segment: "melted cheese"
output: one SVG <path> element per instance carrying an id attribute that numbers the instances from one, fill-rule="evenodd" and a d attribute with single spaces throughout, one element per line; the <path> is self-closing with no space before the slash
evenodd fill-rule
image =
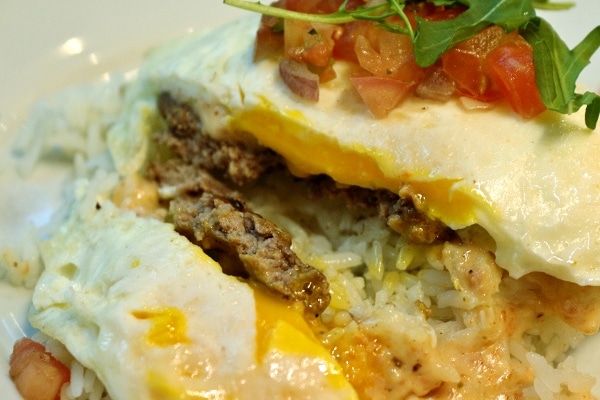
<path id="1" fill-rule="evenodd" d="M 582 113 L 566 116 L 548 111 L 533 120 L 524 120 L 501 104 L 489 110 L 465 110 L 459 101 L 440 103 L 414 98 L 405 102 L 385 119 L 377 120 L 370 115 L 350 85 L 340 78 L 322 86 L 318 105 L 299 99 L 281 81 L 276 63 L 268 60 L 255 65 L 252 60 L 254 34 L 258 22 L 254 17 L 208 32 L 189 36 L 153 52 L 140 70 L 138 78 L 128 89 L 129 106 L 120 123 L 109 134 L 110 148 L 121 171 L 141 169 L 145 145 L 124 147 L 123 143 L 138 143 L 152 121 L 142 122 L 144 118 L 157 119 L 152 101 L 158 92 L 165 90 L 192 106 L 201 117 L 206 132 L 216 137 L 250 135 L 284 155 L 293 173 L 300 175 L 326 173 L 341 183 L 410 192 L 421 209 L 455 229 L 478 223 L 496 240 L 496 261 L 515 278 L 537 270 L 580 284 L 600 285 L 600 205 L 600 165 L 597 161 L 600 134 L 586 130 Z M 342 63 L 336 63 L 338 76 L 347 74 Z"/>

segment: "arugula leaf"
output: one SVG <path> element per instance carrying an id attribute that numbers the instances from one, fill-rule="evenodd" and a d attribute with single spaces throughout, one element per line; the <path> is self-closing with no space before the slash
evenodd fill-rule
<path id="1" fill-rule="evenodd" d="M 600 96 L 592 91 L 581 94 L 576 93 L 576 85 L 578 77 L 585 66 L 589 64 L 591 57 L 600 46 L 600 25 L 592 31 L 576 46 L 571 51 L 554 30 L 549 23 L 539 17 L 535 17 L 520 29 L 520 34 L 532 45 L 537 86 L 543 101 L 547 108 L 565 114 L 573 113 L 583 106 L 587 106 L 586 111 L 586 126 L 591 129 L 595 129 L 600 113 Z"/>
<path id="2" fill-rule="evenodd" d="M 498 25 L 509 31 L 517 29 L 535 16 L 535 10 L 528 0 L 499 0 L 494 2 L 493 6 L 490 6 L 491 1 L 464 0 L 460 2 L 468 6 L 467 10 L 453 19 L 442 21 L 427 21 L 421 18 L 417 19 L 417 28 L 414 43 L 416 63 L 425 68 L 431 65 L 445 52 L 459 43 L 475 35 L 485 27 L 491 25 Z"/>
<path id="3" fill-rule="evenodd" d="M 595 95 L 594 99 L 587 105 L 585 115 L 585 119 L 586 125 L 589 129 L 593 130 L 596 128 L 600 114 L 600 96 L 590 92 L 585 92 L 588 94 Z"/>

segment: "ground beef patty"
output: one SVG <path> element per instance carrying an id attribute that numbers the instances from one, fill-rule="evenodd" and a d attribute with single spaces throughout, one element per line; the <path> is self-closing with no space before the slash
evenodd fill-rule
<path id="1" fill-rule="evenodd" d="M 281 164 L 281 160 L 277 154 L 265 148 L 234 141 L 218 141 L 203 134 L 201 122 L 188 106 L 178 103 L 167 93 L 158 96 L 158 106 L 167 126 L 167 131 L 158 133 L 156 139 L 158 144 L 169 149 L 171 156 L 163 160 L 153 160 L 148 169 L 149 175 L 170 192 L 169 217 L 177 231 L 202 248 L 221 265 L 225 273 L 249 278 L 266 286 L 286 298 L 304 303 L 308 312 L 319 315 L 330 302 L 329 286 L 325 276 L 318 270 L 302 262 L 291 249 L 291 237 L 273 223 L 250 210 L 239 193 L 230 187 L 243 185 L 256 179 L 269 169 Z"/>
<path id="2" fill-rule="evenodd" d="M 379 215 L 391 229 L 405 237 L 409 242 L 417 244 L 432 244 L 448 240 L 455 236 L 455 232 L 438 220 L 433 220 L 423 213 L 417 210 L 412 199 L 401 197 L 387 190 L 372 190 L 354 186 L 340 185 L 327 176 L 310 177 L 310 189 L 312 197 L 319 198 L 325 196 L 329 198 L 343 198 L 350 207 L 357 207 L 365 209 L 377 209 Z"/>
<path id="3" fill-rule="evenodd" d="M 169 93 L 164 92 L 159 95 L 157 101 L 158 108 L 168 127 L 168 134 L 157 135 L 157 140 L 173 150 L 181 163 L 192 166 L 198 169 L 211 171 L 220 175 L 237 185 L 242 185 L 257 178 L 266 171 L 282 163 L 281 158 L 273 151 L 261 146 L 255 146 L 238 141 L 215 140 L 209 136 L 202 134 L 202 125 L 199 118 L 188 105 L 177 102 Z"/>
<path id="4" fill-rule="evenodd" d="M 310 313 L 319 314 L 326 308 L 330 300 L 329 288 L 325 276 L 318 270 L 302 262 L 291 249 L 291 237 L 270 221 L 250 211 L 244 203 L 237 199 L 218 196 L 206 192 L 196 199 L 184 198 L 176 199 L 170 203 L 170 210 L 176 230 L 201 247 L 222 266 L 224 272 L 240 276 L 246 273 L 255 280 L 290 299 L 303 302 Z"/>
<path id="5" fill-rule="evenodd" d="M 170 215 L 176 230 L 201 247 L 221 264 L 226 273 L 249 277 L 290 299 L 303 302 L 311 313 L 319 314 L 328 304 L 330 299 L 328 284 L 322 273 L 301 261 L 291 249 L 291 238 L 273 223 L 250 210 L 235 187 L 239 188 L 256 180 L 270 170 L 284 168 L 283 160 L 271 150 L 260 146 L 232 140 L 217 140 L 202 133 L 202 122 L 190 107 L 177 101 L 168 93 L 161 93 L 157 99 L 158 107 L 168 129 L 155 135 L 158 145 L 169 150 L 170 156 L 161 160 L 153 160 L 148 169 L 150 176 L 171 192 Z M 348 206 L 375 209 L 393 230 L 403 235 L 412 243 L 428 244 L 447 239 L 454 233 L 439 221 L 432 220 L 415 208 L 411 199 L 402 198 L 388 190 L 373 190 L 352 186 L 340 186 L 327 176 L 306 178 L 312 198 L 334 197 L 344 199 Z"/>

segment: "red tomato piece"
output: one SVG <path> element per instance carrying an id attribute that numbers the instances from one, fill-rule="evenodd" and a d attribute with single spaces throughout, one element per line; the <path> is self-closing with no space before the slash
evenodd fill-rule
<path id="1" fill-rule="evenodd" d="M 10 367 L 9 374 L 18 390 L 25 400 L 56 400 L 60 398 L 60 393 L 62 385 L 70 380 L 70 370 L 45 350 L 44 346 L 28 338 L 23 338 L 15 343 L 9 363 Z"/>
<path id="2" fill-rule="evenodd" d="M 481 63 L 480 57 L 474 53 L 455 48 L 443 55 L 443 70 L 458 86 L 460 91 L 472 97 L 479 98 L 486 92 L 489 86 L 489 79 L 484 72 Z"/>
<path id="3" fill-rule="evenodd" d="M 331 61 L 334 44 L 334 38 L 341 33 L 341 28 L 334 25 L 291 20 L 285 20 L 284 25 L 284 42 L 286 55 L 297 62 L 308 63 L 318 67 L 325 67 L 329 65 Z"/>
<path id="4" fill-rule="evenodd" d="M 403 100 L 410 92 L 414 84 L 408 83 L 394 79 L 381 77 L 369 76 L 356 76 L 350 78 L 352 82 L 362 99 L 373 115 L 377 118 L 383 118 Z"/>
<path id="5" fill-rule="evenodd" d="M 413 29 L 417 28 L 417 17 L 430 21 L 441 21 L 454 18 L 459 15 L 468 8 L 463 6 L 454 7 L 436 6 L 435 4 L 428 2 L 419 2 L 417 3 L 412 3 L 406 6 L 404 11 Z M 400 19 L 392 18 L 396 23 L 400 22 Z"/>
<path id="6" fill-rule="evenodd" d="M 546 108 L 539 93 L 535 79 L 535 73 L 532 50 L 528 43 L 523 40 L 506 42 L 490 52 L 486 59 L 487 67 L 489 69 L 491 78 L 499 88 L 514 110 L 519 114 L 525 118 L 532 118 L 544 111 Z"/>
<path id="7" fill-rule="evenodd" d="M 283 21 L 279 18 L 263 15 L 256 36 L 254 54 L 254 60 L 257 61 L 276 55 L 281 54 L 284 46 L 283 25 Z"/>
<path id="8" fill-rule="evenodd" d="M 456 83 L 459 93 L 483 101 L 491 101 L 499 99 L 501 95 L 493 85 L 489 78 L 485 63 L 486 58 L 490 51 L 497 47 L 506 35 L 501 27 L 495 26 L 485 29 L 475 36 L 463 42 L 451 49 L 442 56 L 442 63 L 444 72 Z"/>
<path id="9" fill-rule="evenodd" d="M 368 36 L 358 36 L 355 45 L 355 51 L 360 66 L 375 76 L 396 79 L 406 82 L 415 83 L 422 79 L 425 73 L 418 65 L 415 60 L 411 39 L 407 36 L 389 32 L 378 28 L 374 28 L 368 32 Z"/>
<path id="10" fill-rule="evenodd" d="M 333 53 L 333 57 L 337 59 L 358 63 L 358 59 L 355 50 L 355 44 L 358 36 L 368 36 L 368 32 L 373 29 L 376 29 L 371 22 L 359 20 L 360 21 L 355 21 L 345 24 L 343 31 L 339 38 L 335 42 Z"/>

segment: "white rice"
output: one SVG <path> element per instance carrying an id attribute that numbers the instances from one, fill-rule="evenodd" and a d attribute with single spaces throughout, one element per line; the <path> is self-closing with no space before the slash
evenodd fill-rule
<path id="1" fill-rule="evenodd" d="M 115 75 L 105 84 L 85 86 L 69 87 L 38 101 L 33 107 L 30 114 L 23 128 L 16 137 L 13 147 L 17 160 L 17 168 L 22 174 L 27 175 L 37 166 L 39 161 L 61 160 L 70 164 L 78 156 L 91 163 L 95 157 L 103 158 L 107 157 L 106 135 L 110 126 L 114 123 L 122 105 L 121 88 L 124 82 L 123 78 Z"/>
<path id="2" fill-rule="evenodd" d="M 13 144 L 14 166 L 20 176 L 26 179 L 39 167 L 43 169 L 45 164 L 63 164 L 72 171 L 73 178 L 89 178 L 97 171 L 115 171 L 106 144 L 106 134 L 116 119 L 122 105 L 121 90 L 124 80 L 119 76 L 113 76 L 108 83 L 98 85 L 70 87 L 39 100 L 33 107 L 25 124 L 16 136 Z M 48 236 L 63 218 L 67 204 L 62 204 L 47 225 L 35 226 L 28 221 L 23 236 L 24 240 L 11 240 L 8 247 L 3 237 L 0 243 L 0 279 L 16 286 L 33 287 L 42 269 L 38 247 L 39 239 Z M 65 195 L 71 190 L 65 187 Z"/>
<path id="3" fill-rule="evenodd" d="M 293 249 L 303 260 L 319 269 L 327 276 L 332 294 L 331 306 L 321 315 L 322 322 L 332 328 L 322 336 L 323 343 L 332 344 L 357 331 L 360 325 L 375 330 L 377 323 L 395 318 L 405 323 L 389 328 L 416 341 L 442 341 L 458 340 L 478 332 L 490 324 L 494 317 L 482 307 L 481 298 L 457 289 L 457 284 L 444 259 L 444 246 L 420 246 L 409 244 L 400 236 L 392 232 L 376 216 L 347 211 L 336 202 L 289 201 L 302 196 L 287 191 L 286 199 L 281 199 L 268 190 L 253 187 L 247 194 L 252 207 L 259 213 L 272 220 L 293 236 Z M 121 107 L 120 81 L 115 80 L 104 86 L 68 89 L 37 105 L 16 144 L 19 171 L 26 175 L 43 162 L 59 160 L 72 166 L 73 179 L 70 190 L 86 193 L 86 203 L 93 204 L 100 194 L 109 192 L 116 186 L 118 179 L 106 147 L 106 135 Z M 576 371 L 573 359 L 568 356 L 569 351 L 583 340 L 583 335 L 560 320 L 549 319 L 536 331 L 527 332 L 523 340 L 509 343 L 511 357 L 537 371 L 532 386 L 524 390 L 526 398 L 554 399 L 581 398 L 581 393 L 589 392 L 595 380 Z M 53 224 L 40 230 L 29 227 L 29 238 L 19 246 L 3 249 L 0 261 L 0 277 L 14 285 L 33 287 L 43 267 L 38 248 L 38 239 L 52 233 Z M 71 367 L 72 381 L 63 388 L 60 399 L 110 399 L 94 372 L 75 361 L 62 344 L 40 334 L 33 338 L 40 341 L 60 360 Z M 468 234 L 479 239 L 480 246 L 487 250 L 494 250 L 489 237 L 475 227 Z M 459 379 L 451 367 L 436 372 L 449 381 Z M 276 187 L 278 183 L 274 177 L 265 187 Z M 59 222 L 64 214 L 59 209 L 56 217 Z M 71 205 L 67 196 L 64 207 Z"/>

